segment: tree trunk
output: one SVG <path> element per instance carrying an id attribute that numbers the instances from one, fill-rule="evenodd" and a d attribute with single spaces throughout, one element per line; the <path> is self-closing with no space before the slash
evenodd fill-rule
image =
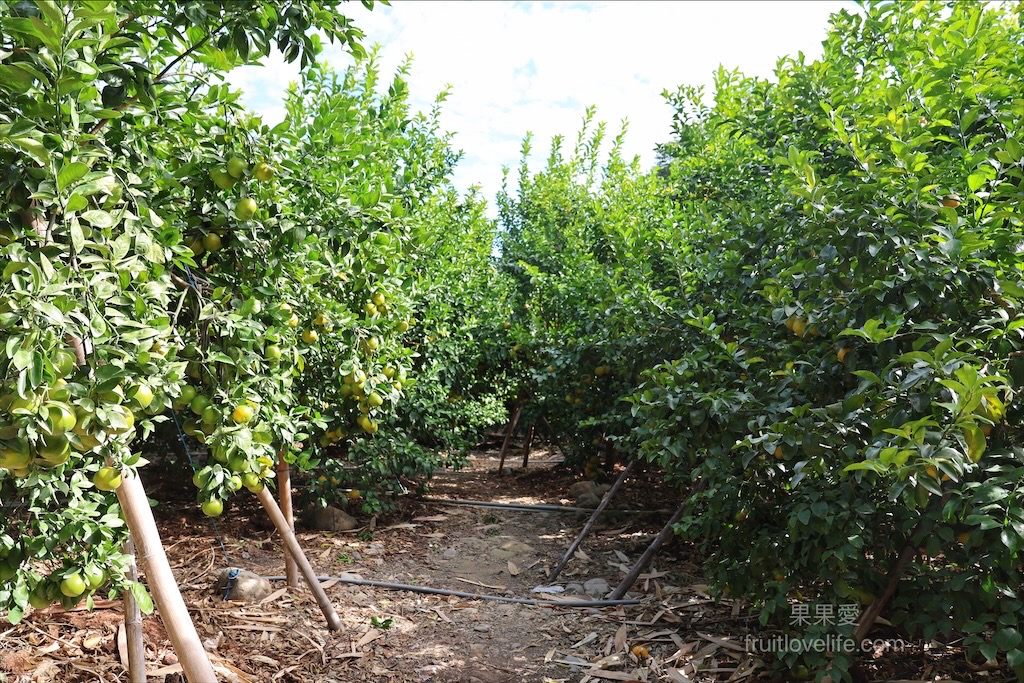
<path id="1" fill-rule="evenodd" d="M 506 453 L 513 434 L 518 424 L 523 404 L 519 403 L 516 406 L 503 441 L 499 456 L 499 462 L 498 473 L 501 474 L 504 464 Z"/>
<path id="2" fill-rule="evenodd" d="M 524 450 L 524 454 L 522 467 L 527 468 L 530 455 L 535 434 L 535 426 L 531 426 L 529 429 Z"/>

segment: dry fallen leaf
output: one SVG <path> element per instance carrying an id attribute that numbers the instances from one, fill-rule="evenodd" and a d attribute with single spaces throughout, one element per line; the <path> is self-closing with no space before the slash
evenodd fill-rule
<path id="1" fill-rule="evenodd" d="M 507 564 L 508 568 L 508 571 L 511 576 L 516 576 L 521 573 L 521 569 L 514 563 L 510 559 Z"/>
<path id="2" fill-rule="evenodd" d="M 574 649 L 580 647 L 596 640 L 598 636 L 597 632 L 591 632 L 584 637 L 584 638 L 569 647 Z"/>

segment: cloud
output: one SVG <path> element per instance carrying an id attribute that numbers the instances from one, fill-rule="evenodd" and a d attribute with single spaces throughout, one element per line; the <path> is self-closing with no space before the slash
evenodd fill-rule
<path id="1" fill-rule="evenodd" d="M 597 106 L 597 119 L 608 122 L 610 138 L 617 134 L 622 120 L 630 121 L 624 150 L 628 156 L 639 155 L 644 165 L 654 163 L 654 145 L 670 138 L 671 110 L 660 94 L 684 84 L 710 86 L 719 65 L 762 77 L 771 77 L 779 57 L 804 52 L 811 60 L 819 55 L 829 14 L 849 4 L 834 2 L 580 2 L 512 3 L 398 2 L 366 12 L 353 3 L 350 16 L 367 34 L 367 44 L 382 43 L 381 67 L 388 75 L 409 55 L 414 56 L 408 84 L 414 108 L 428 109 L 439 92 L 451 83 L 452 93 L 442 109 L 442 127 L 456 133 L 453 144 L 466 153 L 453 178 L 461 189 L 479 182 L 490 199 L 499 190 L 502 166 L 519 166 L 521 142 L 528 130 L 534 134 L 533 167 L 540 167 L 556 134 L 574 142 L 588 104 Z M 262 69 L 247 68 L 234 71 L 230 80 L 247 92 L 244 101 L 273 123 L 284 116 L 280 101 L 288 81 L 297 79 L 297 69 L 274 55 Z M 340 70 L 351 61 L 335 47 L 324 54 Z"/>

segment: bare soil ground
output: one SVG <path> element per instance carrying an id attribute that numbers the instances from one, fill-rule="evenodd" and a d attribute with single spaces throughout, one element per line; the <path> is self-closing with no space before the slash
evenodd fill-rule
<path id="1" fill-rule="evenodd" d="M 532 683 L 606 681 L 742 681 L 771 679 L 759 658 L 745 651 L 745 638 L 758 624 L 741 601 L 712 601 L 699 577 L 699 559 L 690 547 L 670 541 L 631 593 L 640 604 L 599 609 L 528 605 L 391 590 L 327 581 L 325 585 L 345 625 L 341 632 L 329 632 L 308 590 L 274 582 L 275 591 L 258 605 L 225 601 L 211 589 L 218 571 L 232 565 L 268 576 L 284 575 L 283 553 L 269 521 L 251 498 L 243 498 L 219 520 L 229 563 L 208 521 L 198 513 L 188 489 L 162 479 L 149 486 L 150 495 L 161 501 L 157 516 L 174 571 L 204 643 L 225 680 L 293 683 L 394 682 Z M 343 533 L 299 532 L 299 539 L 317 572 L 328 577 L 352 572 L 366 579 L 520 598 L 547 598 L 533 588 L 549 585 L 548 575 L 587 518 L 581 515 L 448 505 L 409 498 L 401 499 L 398 512 L 377 521 L 376 526 Z M 18 627 L 0 626 L 0 683 L 128 681 L 118 640 L 122 616 L 119 602 L 101 602 L 94 612 L 32 612 Z M 530 468 L 498 476 L 495 452 L 479 452 L 464 471 L 438 473 L 431 497 L 531 504 L 572 504 L 565 491 L 577 479 L 536 452 Z M 601 578 L 614 587 L 669 515 L 609 513 L 554 585 L 587 599 L 578 584 Z M 864 680 L 1009 681 L 1005 673 L 972 666 L 956 647 L 915 645 L 900 653 L 879 653 L 863 662 Z M 144 619 L 149 682 L 179 683 L 184 677 L 157 615 Z M 637 510 L 672 508 L 672 492 L 649 486 L 654 477 L 638 477 L 627 483 L 613 507 Z"/>

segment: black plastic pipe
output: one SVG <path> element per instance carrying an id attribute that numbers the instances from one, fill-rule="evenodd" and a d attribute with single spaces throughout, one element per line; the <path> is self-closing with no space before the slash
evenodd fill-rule
<path id="1" fill-rule="evenodd" d="M 480 594 L 421 586 L 352 578 L 325 576 L 321 576 L 316 579 L 321 582 L 332 580 L 348 584 L 369 586 L 394 590 L 402 590 L 419 593 L 451 596 L 472 599 L 478 599 L 530 605 L 544 605 L 581 608 L 592 607 L 601 607 L 640 604 L 640 599 L 567 600 L 520 598 L 494 595 Z M 285 580 L 285 576 L 269 576 L 264 578 L 271 581 Z"/>
<path id="2" fill-rule="evenodd" d="M 487 501 L 477 501 L 457 499 L 446 499 L 426 497 L 419 500 L 423 502 L 439 504 L 472 506 L 538 512 L 567 512 L 592 514 L 595 510 L 591 508 L 544 504 L 533 505 L 514 503 L 502 503 Z M 637 514 L 669 514 L 672 510 L 605 510 L 604 513 Z"/>

